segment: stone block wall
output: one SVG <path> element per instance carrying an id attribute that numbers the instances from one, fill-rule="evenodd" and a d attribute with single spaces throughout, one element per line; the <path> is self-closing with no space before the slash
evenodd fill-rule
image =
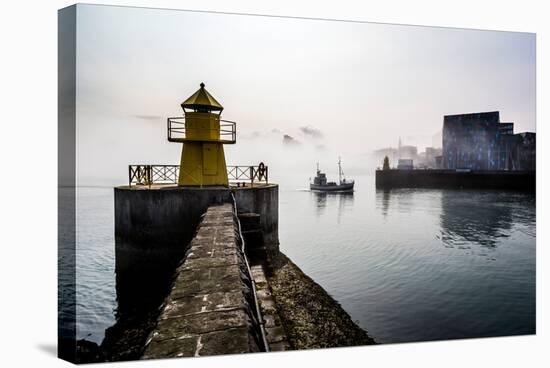
<path id="1" fill-rule="evenodd" d="M 232 204 L 210 206 L 205 214 L 191 243 L 184 262 L 178 267 L 170 294 L 166 300 L 157 325 L 150 337 L 143 358 L 148 359 L 154 358 L 183 357 L 253 352 L 260 351 L 262 345 L 259 324 L 256 318 L 251 280 L 240 247 Z"/>

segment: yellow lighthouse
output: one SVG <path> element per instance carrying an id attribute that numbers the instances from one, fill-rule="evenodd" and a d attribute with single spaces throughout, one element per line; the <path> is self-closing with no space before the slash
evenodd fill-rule
<path id="1" fill-rule="evenodd" d="M 178 186 L 228 186 L 228 179 L 223 144 L 234 144 L 236 140 L 236 122 L 221 120 L 222 105 L 205 89 L 205 85 L 201 82 L 200 89 L 181 104 L 185 117 L 168 118 L 168 142 L 183 142 L 178 182 Z"/>

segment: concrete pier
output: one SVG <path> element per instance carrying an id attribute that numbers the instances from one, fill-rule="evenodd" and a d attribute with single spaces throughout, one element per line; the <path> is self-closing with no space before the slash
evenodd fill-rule
<path id="1" fill-rule="evenodd" d="M 166 260 L 171 260 L 177 264 L 185 252 L 185 245 L 189 243 L 193 236 L 202 215 L 210 205 L 215 204 L 227 203 L 230 199 L 230 192 L 228 188 L 222 187 L 194 188 L 163 185 L 122 187 L 115 187 L 115 227 L 117 270 L 123 271 L 136 266 L 141 268 L 145 264 L 155 265 L 151 258 L 161 261 L 160 267 L 164 268 Z M 143 259 L 148 262 L 138 262 L 137 259 Z"/>
<path id="2" fill-rule="evenodd" d="M 180 187 L 171 185 L 135 186 L 123 186 L 115 188 L 115 216 L 116 264 L 117 271 L 124 272 L 138 266 L 142 272 L 144 264 L 157 268 L 164 268 L 172 261 L 174 267 L 186 251 L 185 246 L 192 238 L 202 215 L 210 205 L 233 202 L 230 194 L 234 193 L 239 213 L 250 212 L 259 214 L 265 244 L 274 251 L 278 251 L 278 184 L 258 184 L 253 187 L 234 187 L 230 188 L 220 187 Z"/>
<path id="3" fill-rule="evenodd" d="M 144 359 L 241 353 L 261 351 L 263 344 L 258 320 L 256 316 L 254 298 L 251 286 L 252 281 L 245 263 L 244 254 L 240 251 L 232 204 L 210 206 L 199 226 L 196 236 L 192 240 L 185 260 L 176 272 L 176 276 L 171 292 L 167 299 L 158 323 L 145 350 Z"/>
<path id="4" fill-rule="evenodd" d="M 376 170 L 376 187 L 380 189 L 403 188 L 461 188 L 509 190 L 531 192 L 535 193 L 536 181 L 536 176 L 534 171 L 467 171 L 445 170 L 434 170 L 430 169 L 422 170 Z"/>
<path id="5" fill-rule="evenodd" d="M 168 285 L 175 269 L 183 257 L 200 221 L 202 215 L 211 204 L 227 203 L 230 199 L 230 192 L 228 188 L 221 187 L 197 188 L 188 188 L 165 185 L 154 185 L 150 186 L 124 186 L 115 188 L 115 264 L 118 310 L 121 314 L 136 315 L 136 308 L 147 310 L 158 307 L 167 292 Z"/>
<path id="6" fill-rule="evenodd" d="M 135 306 L 145 303 L 156 304 L 164 291 L 161 286 L 167 284 L 175 269 L 184 256 L 188 246 L 195 233 L 202 216 L 210 205 L 232 203 L 232 192 L 236 198 L 239 212 L 257 212 L 260 216 L 263 240 L 271 250 L 278 251 L 278 186 L 274 184 L 257 184 L 252 187 L 227 188 L 223 187 L 182 187 L 174 185 L 132 186 L 115 187 L 115 224 L 116 286 L 119 311 L 132 310 Z"/>
<path id="7" fill-rule="evenodd" d="M 120 318 L 100 347 L 106 360 L 146 359 L 197 356 L 366 344 L 374 342 L 351 319 L 333 299 L 280 253 L 278 234 L 278 186 L 274 184 L 254 184 L 254 186 L 193 188 L 168 185 L 120 187 L 115 188 L 115 213 L 117 297 Z M 242 241 L 245 245 L 246 255 L 242 248 Z"/>

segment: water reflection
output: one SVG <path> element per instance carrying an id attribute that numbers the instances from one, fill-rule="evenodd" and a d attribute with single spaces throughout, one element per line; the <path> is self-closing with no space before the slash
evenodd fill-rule
<path id="1" fill-rule="evenodd" d="M 388 214 L 388 211 L 390 203 L 391 191 L 388 189 L 377 189 L 376 191 L 377 203 L 380 208 L 383 215 L 385 218 Z"/>
<path id="2" fill-rule="evenodd" d="M 325 211 L 327 203 L 327 195 L 326 193 L 311 191 L 313 199 L 314 197 L 315 207 L 317 217 L 321 216 Z"/>
<path id="3" fill-rule="evenodd" d="M 439 227 L 436 237 L 442 241 L 445 247 L 452 248 L 470 249 L 469 245 L 476 244 L 486 248 L 493 248 L 497 246 L 500 238 L 506 238 L 511 235 L 513 225 L 524 225 L 525 229 L 530 229 L 534 223 L 534 209 L 535 197 L 527 194 L 521 193 L 489 191 L 413 189 L 402 189 L 388 190 L 376 189 L 376 207 L 385 218 L 393 212 L 408 213 L 422 209 L 432 211 L 439 216 Z"/>
<path id="4" fill-rule="evenodd" d="M 411 189 L 407 188 L 391 189 L 379 189 L 375 189 L 376 197 L 376 208 L 381 212 L 384 217 L 390 216 L 392 212 L 404 214 L 411 214 L 426 206 L 431 207 L 432 203 L 439 200 L 439 196 L 441 195 L 441 191 L 428 189 Z"/>
<path id="5" fill-rule="evenodd" d="M 354 192 L 327 192 L 311 191 L 313 201 L 315 205 L 316 213 L 317 217 L 321 217 L 326 210 L 327 206 L 332 207 L 337 204 L 337 223 L 340 224 L 342 216 L 346 211 L 350 210 L 353 206 L 354 196 Z"/>
<path id="6" fill-rule="evenodd" d="M 453 248 L 463 248 L 468 244 L 477 244 L 488 249 L 497 247 L 500 238 L 508 238 L 511 234 L 512 225 L 518 221 L 513 214 L 521 209 L 517 206 L 526 200 L 525 194 L 520 196 L 508 193 L 469 191 L 442 191 L 440 223 L 441 227 L 441 239 L 446 247 Z"/>
<path id="7" fill-rule="evenodd" d="M 414 189 L 370 190 L 375 193 L 374 206 L 365 201 L 361 191 L 361 200 L 355 203 L 357 213 L 361 216 L 345 235 L 357 240 L 352 256 L 344 254 L 331 257 L 329 266 L 338 265 L 338 276 L 346 281 L 334 281 L 334 276 L 324 278 L 323 272 L 312 275 L 338 296 L 344 307 L 368 329 L 380 343 L 492 336 L 531 334 L 535 332 L 535 239 L 536 219 L 535 196 L 523 193 L 491 191 Z M 316 250 L 321 249 L 321 238 L 315 244 Z M 325 246 L 330 248 L 331 244 L 327 241 Z"/>

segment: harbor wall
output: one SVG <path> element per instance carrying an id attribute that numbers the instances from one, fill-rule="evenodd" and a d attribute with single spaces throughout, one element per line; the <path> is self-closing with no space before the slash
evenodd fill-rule
<path id="1" fill-rule="evenodd" d="M 392 169 L 390 170 L 376 170 L 376 188 L 382 189 L 401 188 L 449 188 L 482 189 L 511 190 L 529 192 L 535 193 L 536 185 L 536 176 L 534 171 L 480 171 L 458 172 L 454 170 L 400 170 Z"/>
<path id="2" fill-rule="evenodd" d="M 279 253 L 278 218 L 278 185 L 272 184 L 263 186 L 247 187 L 234 189 L 234 193 L 237 206 L 238 213 L 255 213 L 260 215 L 260 225 L 263 235 L 264 246 L 269 253 L 274 254 Z"/>
<path id="3" fill-rule="evenodd" d="M 210 205 L 226 203 L 230 200 L 230 190 L 222 187 L 214 188 L 189 188 L 170 186 L 149 189 L 123 186 L 115 188 L 115 236 L 117 257 L 117 269 L 124 270 L 144 263 L 135 263 L 135 257 L 152 260 L 159 257 L 164 258 L 177 259 L 184 255 L 186 246 L 192 238 L 202 215 Z"/>
<path id="4" fill-rule="evenodd" d="M 210 205 L 226 203 L 230 200 L 230 191 L 226 188 L 186 188 L 174 186 L 142 187 L 125 187 L 115 187 L 115 263 L 117 300 L 119 313 L 132 315 L 143 312 L 135 310 L 137 305 L 144 312 L 158 306 L 166 294 L 170 279 L 176 267 L 185 254 L 189 243 L 193 237 L 202 216 Z"/>
<path id="5" fill-rule="evenodd" d="M 199 226 L 187 252 L 184 262 L 178 267 L 171 291 L 164 304 L 157 325 L 151 335 L 142 358 L 146 359 L 244 353 L 264 350 L 259 318 L 255 309 L 253 281 L 246 265 L 245 256 L 241 251 L 237 225 L 232 205 L 228 203 L 209 207 Z"/>
<path id="6" fill-rule="evenodd" d="M 259 214 L 261 227 L 266 245 L 278 252 L 278 185 L 270 184 L 254 187 L 226 188 L 220 187 L 196 188 L 169 186 L 159 186 L 155 188 L 140 188 L 124 186 L 115 188 L 115 217 L 116 269 L 122 271 L 149 264 L 155 268 L 154 260 L 161 261 L 164 266 L 163 258 L 176 264 L 183 255 L 194 234 L 201 217 L 210 205 L 232 202 L 231 193 L 234 193 L 239 213 L 249 212 Z"/>
<path id="7" fill-rule="evenodd" d="M 115 254 L 116 288 L 119 311 L 129 310 L 133 313 L 136 305 L 142 305 L 146 309 L 152 307 L 167 290 L 159 286 L 166 286 L 176 267 L 184 256 L 189 244 L 195 233 L 202 216 L 211 205 L 227 203 L 232 203 L 232 192 L 235 198 L 239 212 L 252 212 L 259 213 L 263 239 L 266 247 L 273 251 L 278 251 L 278 186 L 273 184 L 250 187 L 229 188 L 221 187 L 206 187 L 202 188 L 159 185 L 150 187 L 124 186 L 115 188 Z"/>

